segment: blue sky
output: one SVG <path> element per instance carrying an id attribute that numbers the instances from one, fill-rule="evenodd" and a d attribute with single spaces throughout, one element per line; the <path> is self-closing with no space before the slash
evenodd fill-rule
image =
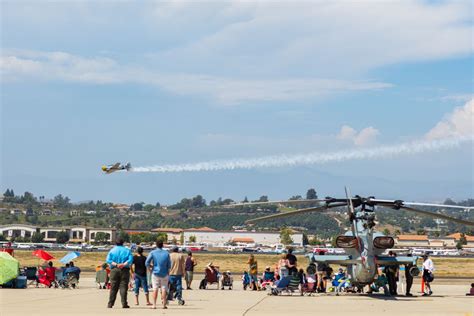
<path id="1" fill-rule="evenodd" d="M 473 10 L 471 1 L 307 2 L 171 1 L 144 2 L 139 5 L 131 1 L 2 1 L 1 118 L 1 189 L 13 188 L 17 194 L 28 190 L 38 195 L 53 196 L 62 192 L 76 201 L 87 199 L 130 202 L 138 201 L 171 203 L 183 197 L 202 193 L 208 200 L 222 196 L 237 199 L 256 198 L 263 194 L 279 199 L 306 192 L 308 187 L 315 187 L 321 196 L 343 194 L 343 185 L 350 185 L 353 192 L 381 197 L 438 201 L 448 197 L 459 199 L 472 197 L 474 172 L 472 142 L 447 150 L 368 161 L 350 161 L 310 166 L 188 173 L 126 173 L 104 176 L 99 169 L 102 164 L 128 160 L 135 166 L 314 152 L 325 152 L 363 148 L 473 134 Z"/>

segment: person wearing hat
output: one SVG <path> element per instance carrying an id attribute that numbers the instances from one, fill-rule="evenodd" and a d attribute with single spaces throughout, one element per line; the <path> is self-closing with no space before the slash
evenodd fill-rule
<path id="1" fill-rule="evenodd" d="M 169 274 L 169 283 L 174 286 L 175 292 L 174 297 L 178 299 L 179 302 L 182 302 L 182 278 L 184 274 L 185 270 L 185 259 L 182 253 L 179 252 L 179 248 L 176 246 L 172 248 L 172 253 L 170 254 L 171 266 Z M 168 297 L 168 299 L 172 299 L 172 297 Z"/>
<path id="2" fill-rule="evenodd" d="M 433 281 L 434 277 L 433 273 L 435 269 L 433 262 L 429 257 L 428 254 L 424 254 L 423 257 L 423 278 L 425 285 L 424 289 L 425 289 L 423 296 L 428 296 L 433 294 L 430 283 Z"/>

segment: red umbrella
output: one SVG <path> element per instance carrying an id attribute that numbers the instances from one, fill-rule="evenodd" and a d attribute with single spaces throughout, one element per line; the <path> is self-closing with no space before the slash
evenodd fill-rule
<path id="1" fill-rule="evenodd" d="M 33 255 L 46 261 L 49 260 L 54 259 L 54 257 L 52 255 L 45 251 L 40 249 L 41 250 L 35 250 L 33 253 Z"/>

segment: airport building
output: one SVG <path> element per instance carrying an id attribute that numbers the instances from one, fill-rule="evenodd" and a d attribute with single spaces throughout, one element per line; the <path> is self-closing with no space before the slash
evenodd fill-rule
<path id="1" fill-rule="evenodd" d="M 184 230 L 184 239 L 187 244 L 192 240 L 199 244 L 220 245 L 231 243 L 233 244 L 250 245 L 261 245 L 268 246 L 282 243 L 280 242 L 280 232 L 267 232 L 245 231 L 218 231 L 208 228 L 200 228 L 196 229 L 188 229 Z M 294 245 L 303 246 L 303 234 L 298 231 L 291 235 Z"/>
<path id="2" fill-rule="evenodd" d="M 0 226 L 0 234 L 4 236 L 8 240 L 20 237 L 25 238 L 30 238 L 35 233 L 42 233 L 44 242 L 55 242 L 59 232 L 64 231 L 69 234 L 69 242 L 75 243 L 94 242 L 96 237 L 96 234 L 100 232 L 105 234 L 107 242 L 112 243 L 116 237 L 116 229 L 112 228 L 95 228 L 82 226 L 64 227 L 39 227 L 30 225 L 16 224 L 9 225 Z"/>

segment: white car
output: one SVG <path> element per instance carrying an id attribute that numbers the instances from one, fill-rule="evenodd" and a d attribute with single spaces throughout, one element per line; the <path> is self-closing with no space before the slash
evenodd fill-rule
<path id="1" fill-rule="evenodd" d="M 32 249 L 32 245 L 26 244 L 17 244 L 17 249 Z"/>
<path id="2" fill-rule="evenodd" d="M 66 244 L 65 247 L 65 249 L 76 250 L 82 250 L 82 245 L 68 244 Z"/>

